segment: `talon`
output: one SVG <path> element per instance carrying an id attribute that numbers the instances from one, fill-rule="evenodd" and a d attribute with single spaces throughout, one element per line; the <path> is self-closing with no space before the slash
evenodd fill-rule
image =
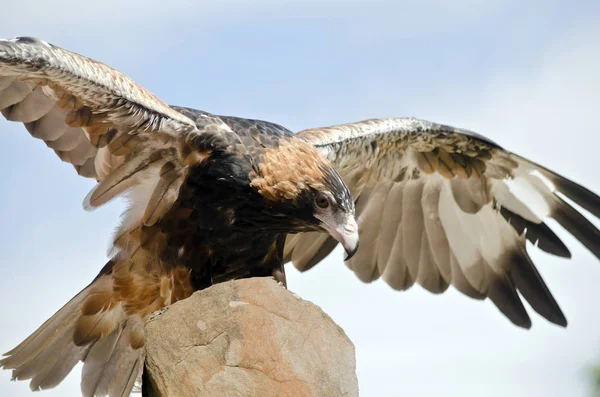
<path id="1" fill-rule="evenodd" d="M 148 319 L 148 323 L 150 321 L 152 321 L 163 314 L 168 310 L 168 307 L 164 307 L 159 310 L 155 312 L 151 313 Z"/>

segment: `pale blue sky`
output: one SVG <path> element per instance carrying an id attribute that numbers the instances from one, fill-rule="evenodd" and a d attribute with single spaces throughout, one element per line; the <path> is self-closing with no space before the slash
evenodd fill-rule
<path id="1" fill-rule="evenodd" d="M 261 1 L 129 1 L 108 0 L 89 4 L 73 0 L 47 2 L 27 0 L 3 5 L 0 17 L 0 38 L 29 34 L 102 61 L 127 74 L 167 102 L 219 113 L 275 120 L 293 130 L 376 117 L 414 116 L 476 130 L 510 149 L 558 171 L 600 193 L 597 161 L 600 105 L 600 2 L 594 1 L 439 0 L 370 2 L 326 0 L 321 2 Z M 568 329 L 556 328 L 532 312 L 533 329 L 527 332 L 510 325 L 490 302 L 473 301 L 452 290 L 437 297 L 417 287 L 398 294 L 381 282 L 365 286 L 342 264 L 342 252 L 334 252 L 326 261 L 304 275 L 288 269 L 289 289 L 319 305 L 343 327 L 356 345 L 360 396 L 533 396 L 588 396 L 587 366 L 600 359 L 599 262 L 569 236 L 559 230 L 574 255 L 570 262 L 531 250 L 538 267 L 569 320 Z M 122 204 L 112 204 L 93 213 L 83 212 L 80 202 L 94 183 L 80 178 L 39 141 L 33 140 L 22 126 L 0 121 L 2 192 L 0 196 L 0 293 L 4 303 L 0 331 L 0 351 L 7 351 L 24 338 L 93 278 L 106 261 L 106 250 Z M 29 396 L 27 383 L 8 383 L 9 372 L 0 372 L 0 396 Z M 59 387 L 40 396 L 78 396 L 79 369 Z"/>

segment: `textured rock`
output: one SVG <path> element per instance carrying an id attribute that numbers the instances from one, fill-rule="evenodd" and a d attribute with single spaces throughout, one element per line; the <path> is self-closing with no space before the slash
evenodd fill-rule
<path id="1" fill-rule="evenodd" d="M 355 367 L 354 346 L 344 332 L 318 307 L 297 297 L 269 278 L 254 278 L 218 284 L 195 294 L 188 299 L 174 304 L 163 314 L 147 323 L 147 366 L 152 397 L 229 396 L 292 397 L 317 396 L 359 396 Z"/>

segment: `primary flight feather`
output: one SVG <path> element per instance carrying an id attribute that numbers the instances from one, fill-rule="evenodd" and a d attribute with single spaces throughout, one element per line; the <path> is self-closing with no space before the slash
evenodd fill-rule
<path id="1" fill-rule="evenodd" d="M 84 361 L 81 385 L 83 396 L 127 396 L 142 371 L 144 359 L 144 321 L 154 312 L 215 283 L 245 277 L 272 276 L 285 284 L 284 264 L 291 261 L 301 271 L 313 267 L 341 243 L 347 253 L 347 265 L 366 283 L 381 277 L 394 289 L 404 290 L 417 283 L 433 293 L 442 293 L 450 285 L 474 299 L 489 299 L 517 326 L 530 327 L 532 323 L 520 299 L 522 295 L 543 318 L 565 327 L 567 320 L 526 252 L 526 240 L 553 254 L 569 258 L 569 250 L 543 221 L 553 217 L 596 256 L 600 258 L 600 232 L 562 197 L 566 197 L 596 216 L 600 216 L 600 198 L 589 190 L 503 148 L 475 132 L 410 118 L 372 120 L 293 133 L 275 123 L 224 116 L 166 104 L 127 77 L 105 65 L 37 39 L 0 40 L 0 110 L 6 119 L 23 123 L 32 136 L 43 140 L 62 160 L 72 164 L 79 175 L 99 181 L 83 202 L 86 209 L 94 209 L 122 194 L 130 203 L 114 238 L 110 258 L 95 280 L 17 347 L 4 355 L 0 366 L 12 370 L 15 379 L 30 379 L 32 391 L 57 386 L 79 361 Z"/>

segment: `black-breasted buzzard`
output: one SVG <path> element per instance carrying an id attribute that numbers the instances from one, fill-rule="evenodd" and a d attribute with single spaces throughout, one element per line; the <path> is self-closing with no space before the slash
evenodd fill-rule
<path id="1" fill-rule="evenodd" d="M 214 283 L 243 277 L 272 276 L 285 283 L 284 263 L 291 261 L 299 270 L 307 270 L 326 257 L 340 241 L 348 253 L 347 266 L 367 283 L 381 277 L 394 289 L 403 290 L 417 282 L 432 293 L 442 293 L 450 285 L 474 299 L 488 298 L 516 325 L 530 328 L 531 322 L 518 294 L 524 297 L 539 314 L 555 324 L 566 326 L 566 319 L 526 252 L 526 239 L 552 254 L 569 257 L 569 250 L 543 221 L 553 217 L 596 256 L 600 255 L 600 232 L 563 199 L 564 195 L 593 214 L 600 217 L 600 198 L 585 188 L 505 149 L 474 132 L 411 118 L 369 120 L 351 124 L 307 130 L 295 134 L 275 123 L 224 116 L 168 105 L 120 73 L 100 63 L 36 39 L 22 38 L 0 41 L 0 110 L 6 119 L 23 123 L 31 135 L 42 140 L 64 161 L 72 164 L 79 175 L 99 181 L 83 203 L 91 210 L 122 194 L 131 200 L 114 240 L 111 258 L 95 280 L 0 362 L 16 379 L 31 379 L 32 390 L 56 387 L 79 360 L 84 361 L 82 385 L 83 395 L 128 396 L 143 366 L 144 320 L 153 312 Z"/>

